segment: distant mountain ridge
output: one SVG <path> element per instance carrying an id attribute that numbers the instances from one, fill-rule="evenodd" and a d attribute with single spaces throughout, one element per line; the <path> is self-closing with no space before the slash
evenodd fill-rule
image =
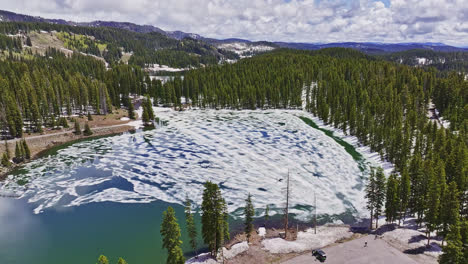
<path id="1" fill-rule="evenodd" d="M 98 20 L 90 22 L 79 22 L 69 21 L 61 19 L 50 19 L 44 18 L 37 16 L 32 16 L 20 14 L 8 11 L 0 10 L 0 21 L 11 22 L 40 22 L 57 24 L 77 26 L 100 27 L 109 27 L 123 29 L 140 33 L 148 33 L 155 32 L 163 34 L 167 36 L 179 40 L 188 37 L 195 39 L 199 39 L 203 38 L 200 35 L 192 33 L 187 33 L 180 31 L 165 31 L 160 28 L 150 25 L 140 25 L 129 22 L 125 22 L 105 21 Z"/>
<path id="2" fill-rule="evenodd" d="M 217 45 L 237 43 L 241 43 L 255 45 L 263 45 L 278 48 L 286 48 L 308 50 L 317 50 L 325 48 L 339 47 L 355 49 L 368 54 L 380 54 L 385 53 L 400 52 L 408 50 L 421 49 L 427 50 L 447 52 L 468 51 L 468 47 L 456 47 L 440 43 L 433 43 L 429 42 L 423 43 L 417 43 L 413 42 L 405 43 L 390 43 L 368 42 L 348 42 L 326 43 L 275 42 L 261 41 L 253 41 L 237 38 L 220 39 L 208 38 L 203 37 L 198 34 L 179 31 L 165 31 L 161 28 L 150 25 L 140 25 L 128 22 L 103 21 L 99 20 L 90 22 L 78 22 L 68 21 L 61 19 L 48 19 L 36 16 L 23 15 L 8 11 L 0 10 L 0 21 L 29 22 L 40 22 L 69 25 L 75 25 L 93 27 L 109 27 L 123 29 L 140 33 L 148 33 L 155 32 L 163 34 L 171 38 L 179 40 L 186 38 L 191 38 L 197 40 L 202 40 L 213 45 Z"/>
<path id="3" fill-rule="evenodd" d="M 306 50 L 316 50 L 326 48 L 337 47 L 350 48 L 354 49 L 370 54 L 388 53 L 405 51 L 408 50 L 421 49 L 437 51 L 448 52 L 464 51 L 468 51 L 468 48 L 463 48 L 451 46 L 441 43 L 386 43 L 366 42 L 362 43 L 358 42 L 327 43 L 326 44 L 318 43 L 317 44 L 311 43 L 296 43 L 278 42 L 274 42 L 279 46 L 285 48 L 299 49 Z"/>

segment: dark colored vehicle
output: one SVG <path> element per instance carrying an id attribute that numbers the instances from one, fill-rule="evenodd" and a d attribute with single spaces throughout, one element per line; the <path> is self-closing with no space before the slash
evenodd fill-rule
<path id="1" fill-rule="evenodd" d="M 316 257 L 320 262 L 324 262 L 326 259 L 326 254 L 323 250 L 319 249 L 314 249 L 316 250 L 312 250 L 312 255 Z"/>

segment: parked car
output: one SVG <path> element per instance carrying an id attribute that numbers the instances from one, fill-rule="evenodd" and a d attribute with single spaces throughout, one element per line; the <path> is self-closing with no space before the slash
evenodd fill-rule
<path id="1" fill-rule="evenodd" d="M 316 250 L 312 250 L 312 255 L 316 257 L 320 262 L 324 262 L 326 259 L 326 254 L 323 250 L 319 249 L 314 249 Z"/>

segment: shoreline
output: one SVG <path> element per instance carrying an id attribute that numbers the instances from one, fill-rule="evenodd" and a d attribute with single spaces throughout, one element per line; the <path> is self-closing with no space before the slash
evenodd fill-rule
<path id="1" fill-rule="evenodd" d="M 73 130 L 61 131 L 54 133 L 37 136 L 25 137 L 25 139 L 31 151 L 31 159 L 17 164 L 13 163 L 9 168 L 0 167 L 0 182 L 4 181 L 12 171 L 32 161 L 42 157 L 47 154 L 47 152 L 54 148 L 61 147 L 61 146 L 83 140 L 99 138 L 105 136 L 111 136 L 135 130 L 135 126 L 134 126 L 128 122 L 126 123 L 100 127 L 92 127 L 93 134 L 89 136 L 79 135 L 74 134 Z M 7 141 L 11 156 L 14 153 L 15 143 L 22 139 L 16 138 Z M 5 145 L 0 143 L 0 153 L 5 152 Z"/>

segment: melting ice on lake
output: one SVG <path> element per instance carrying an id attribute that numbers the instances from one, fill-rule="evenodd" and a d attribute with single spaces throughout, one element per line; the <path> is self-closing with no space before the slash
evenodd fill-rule
<path id="1" fill-rule="evenodd" d="M 291 204 L 297 207 L 290 211 L 303 220 L 309 219 L 313 208 L 315 191 L 317 197 L 319 214 L 339 215 L 348 212 L 359 218 L 366 212 L 363 188 L 363 172 L 359 169 L 358 164 L 344 148 L 322 132 L 307 125 L 298 117 L 308 115 L 301 111 L 274 110 L 270 111 L 226 111 L 202 110 L 179 112 L 168 110 L 160 110 L 155 114 L 168 122 L 167 126 L 158 129 L 80 142 L 60 150 L 56 154 L 33 161 L 25 166 L 23 174 L 8 177 L 1 189 L 15 192 L 35 205 L 34 213 L 39 213 L 46 209 L 73 206 L 94 202 L 110 201 L 125 203 L 139 203 L 157 200 L 181 204 L 187 195 L 197 203 L 201 202 L 204 181 L 210 180 L 220 184 L 230 212 L 235 216 L 240 214 L 247 194 L 252 193 L 255 207 L 261 209 L 267 205 L 278 210 L 284 206 L 285 178 L 289 169 L 291 177 Z M 25 186 L 17 185 L 19 177 L 29 182 Z"/>

